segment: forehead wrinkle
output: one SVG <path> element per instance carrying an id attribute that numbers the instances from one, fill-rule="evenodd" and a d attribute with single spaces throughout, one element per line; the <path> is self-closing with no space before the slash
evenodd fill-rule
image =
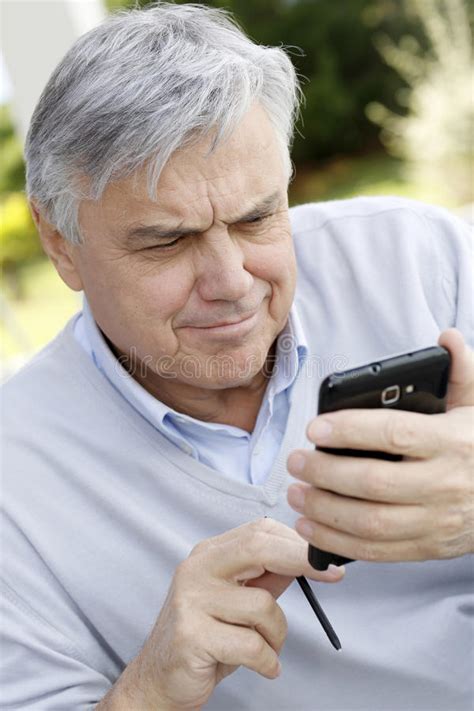
<path id="1" fill-rule="evenodd" d="M 189 215 L 184 217 L 177 223 L 168 226 L 164 223 L 148 224 L 142 221 L 129 225 L 125 233 L 125 238 L 133 244 L 156 238 L 175 238 L 187 234 L 199 234 L 208 231 L 217 221 L 229 225 L 244 220 L 251 219 L 265 215 L 270 210 L 276 210 L 282 198 L 282 190 L 278 189 L 261 199 L 254 198 L 246 209 L 242 208 L 232 216 L 220 219 L 216 214 L 215 207 L 209 198 L 210 215 L 204 224 L 200 219 L 193 223 Z"/>

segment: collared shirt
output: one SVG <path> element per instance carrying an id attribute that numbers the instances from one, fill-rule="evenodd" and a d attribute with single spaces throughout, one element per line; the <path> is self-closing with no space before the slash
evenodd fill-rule
<path id="1" fill-rule="evenodd" d="M 153 396 L 125 371 L 112 353 L 94 319 L 87 300 L 84 296 L 82 315 L 76 321 L 74 333 L 75 337 L 104 375 L 129 403 L 151 424 L 186 453 L 217 471 L 223 472 L 233 479 L 258 485 L 263 484 L 278 453 L 286 426 L 291 399 L 292 386 L 308 352 L 308 347 L 295 304 L 291 308 L 286 325 L 277 338 L 275 362 L 271 377 L 268 382 L 253 432 L 225 424 L 204 422 L 174 410 Z"/>

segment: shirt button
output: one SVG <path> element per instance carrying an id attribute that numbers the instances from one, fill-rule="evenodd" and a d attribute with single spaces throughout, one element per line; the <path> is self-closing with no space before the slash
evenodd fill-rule
<path id="1" fill-rule="evenodd" d="M 181 446 L 182 451 L 189 455 L 193 452 L 191 451 L 193 451 L 191 446 L 185 443 L 184 442 Z"/>

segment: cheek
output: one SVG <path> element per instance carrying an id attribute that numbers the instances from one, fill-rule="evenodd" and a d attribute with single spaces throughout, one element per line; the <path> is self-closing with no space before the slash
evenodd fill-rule
<path id="1" fill-rule="evenodd" d="M 135 277 L 135 283 L 130 285 L 128 292 L 122 299 L 122 322 L 120 326 L 120 337 L 125 350 L 134 344 L 138 356 L 141 360 L 158 357 L 163 355 L 174 356 L 179 347 L 173 327 L 173 319 L 185 306 L 189 297 L 189 283 L 182 270 L 174 268 L 152 271 L 147 266 L 146 274 Z"/>
<path id="2" fill-rule="evenodd" d="M 294 297 L 296 282 L 296 260 L 291 236 L 288 241 L 278 243 L 269 249 L 266 262 L 267 280 L 272 284 L 272 297 L 269 307 L 269 311 L 273 319 L 282 327 L 287 318 Z"/>
<path id="3" fill-rule="evenodd" d="M 101 269 L 87 269 L 88 276 L 84 288 L 95 317 L 100 327 L 113 343 L 123 352 L 127 352 L 131 346 L 135 347 L 140 357 L 145 353 L 153 353 L 163 350 L 173 349 L 175 345 L 172 327 L 173 318 L 186 304 L 193 281 L 189 270 L 183 269 L 183 265 L 169 265 L 165 268 L 149 260 L 124 260 L 120 263 L 118 259 L 103 263 Z"/>
<path id="4" fill-rule="evenodd" d="M 135 297 L 138 304 L 154 317 L 159 317 L 162 322 L 171 321 L 174 315 L 184 308 L 188 300 L 193 284 L 193 277 L 180 267 L 172 267 L 165 270 L 157 270 L 155 274 L 149 272 L 137 281 Z"/>
<path id="5" fill-rule="evenodd" d="M 248 270 L 261 279 L 271 283 L 275 289 L 285 292 L 292 292 L 294 288 L 296 276 L 296 262 L 293 248 L 292 241 L 284 241 L 280 241 L 261 246 L 256 247 L 248 254 L 247 265 Z"/>

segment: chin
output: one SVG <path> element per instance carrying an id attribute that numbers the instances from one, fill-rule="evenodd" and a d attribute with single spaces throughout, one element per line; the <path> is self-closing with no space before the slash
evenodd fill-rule
<path id="1" fill-rule="evenodd" d="M 181 369 L 181 379 L 196 387 L 211 389 L 221 389 L 243 387 L 249 386 L 265 364 L 267 352 L 261 354 L 260 350 L 246 351 L 230 354 L 222 353 L 217 355 L 201 357 L 198 361 L 194 361 L 194 368 L 189 369 L 183 362 Z M 187 365 L 192 365 L 190 360 Z"/>

